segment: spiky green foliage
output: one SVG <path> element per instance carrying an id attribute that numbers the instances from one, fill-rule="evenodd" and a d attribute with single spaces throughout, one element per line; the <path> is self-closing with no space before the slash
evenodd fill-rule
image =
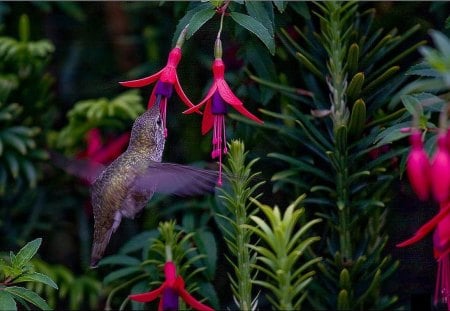
<path id="1" fill-rule="evenodd" d="M 131 289 L 131 294 L 140 293 L 151 290 L 153 288 L 158 287 L 163 279 L 163 269 L 164 263 L 168 260 L 172 260 L 177 267 L 177 273 L 182 276 L 186 283 L 186 289 L 190 292 L 198 292 L 205 297 L 209 297 L 207 302 L 217 304 L 216 294 L 214 290 L 202 283 L 202 278 L 201 274 L 206 268 L 197 263 L 207 255 L 199 253 L 194 243 L 194 233 L 187 233 L 177 228 L 174 221 L 161 222 L 157 230 L 143 232 L 136 236 L 125 244 L 121 249 L 118 254 L 106 257 L 99 262 L 99 267 L 110 266 L 118 267 L 105 277 L 103 281 L 104 285 L 110 287 L 109 293 L 106 304 L 110 308 L 113 304 L 114 298 L 122 291 Z M 143 310 L 144 305 L 140 303 L 136 303 L 132 301 L 132 310 Z M 126 298 L 121 301 L 119 309 L 123 310 L 127 305 L 130 299 Z M 132 254 L 137 251 L 141 251 L 142 257 L 138 258 Z M 171 258 L 168 258 L 168 249 L 170 249 L 170 254 Z"/>
<path id="2" fill-rule="evenodd" d="M 39 238 L 28 243 L 15 254 L 10 251 L 9 263 L 4 259 L 0 259 L 0 310 L 18 310 L 16 301 L 23 305 L 27 310 L 29 307 L 29 303 L 43 310 L 50 310 L 49 306 L 45 300 L 35 292 L 23 286 L 24 283 L 33 282 L 41 283 L 56 289 L 59 288 L 52 279 L 46 275 L 35 271 L 33 266 L 30 262 L 37 252 L 43 239 Z"/>
<path id="3" fill-rule="evenodd" d="M 251 242 L 252 231 L 244 226 L 250 224 L 250 216 L 256 213 L 257 209 L 253 207 L 250 199 L 251 197 L 258 198 L 257 189 L 265 182 L 260 182 L 253 185 L 252 183 L 259 173 L 252 173 L 252 167 L 258 159 L 246 163 L 246 158 L 247 154 L 243 141 L 234 140 L 228 144 L 229 150 L 227 163 L 224 167 L 224 171 L 229 178 L 229 184 L 219 189 L 221 194 L 219 196 L 228 213 L 220 213 L 217 215 L 229 250 L 233 257 L 227 257 L 233 268 L 233 275 L 229 275 L 232 291 L 239 308 L 243 310 L 248 310 L 256 308 L 256 300 L 253 304 L 252 281 L 256 278 L 253 267 L 256 259 L 256 253 L 247 247 Z"/>
<path id="4" fill-rule="evenodd" d="M 405 148 L 390 148 L 385 145 L 390 141 L 382 140 L 382 129 L 395 124 L 400 128 L 408 116 L 404 108 L 388 105 L 391 99 L 405 83 L 406 78 L 401 74 L 398 64 L 425 42 L 415 43 L 405 48 L 405 43 L 418 28 L 414 27 L 402 35 L 395 30 L 383 35 L 383 30 L 373 29 L 374 9 L 359 13 L 357 2 L 315 2 L 312 14 L 305 14 L 305 27 L 294 27 L 299 40 L 295 40 L 285 29 L 280 32 L 280 37 L 285 47 L 300 63 L 300 74 L 295 76 L 307 91 L 292 87 L 282 88 L 275 83 L 256 78 L 261 82 L 273 87 L 286 96 L 277 111 L 262 110 L 268 117 L 276 119 L 277 123 L 266 121 L 264 126 L 269 129 L 276 129 L 279 134 L 273 149 L 281 150 L 268 155 L 284 162 L 288 168 L 273 175 L 274 191 L 282 191 L 292 200 L 291 192 L 296 195 L 307 192 L 308 196 L 304 202 L 309 218 L 322 217 L 326 222 L 314 228 L 324 237 L 317 252 L 325 258 L 319 265 L 318 277 L 312 282 L 307 300 L 315 309 L 388 309 L 398 298 L 385 295 L 382 290 L 382 284 L 395 270 L 398 264 L 382 253 L 388 238 L 384 228 L 387 212 L 386 204 L 390 201 L 390 185 L 399 172 L 391 167 L 392 159 L 407 152 Z M 290 104 L 288 98 L 300 101 L 302 105 Z M 293 150 L 292 145 L 302 146 Z"/>
<path id="5" fill-rule="evenodd" d="M 276 205 L 272 210 L 272 208 L 257 201 L 253 200 L 263 212 L 269 223 L 257 216 L 250 216 L 256 225 L 248 227 L 263 241 L 258 245 L 248 245 L 249 248 L 253 249 L 258 253 L 257 262 L 254 266 L 263 275 L 267 275 L 267 280 L 263 279 L 259 276 L 258 280 L 252 281 L 256 284 L 266 288 L 271 293 L 267 298 L 275 309 L 280 310 L 299 310 L 307 295 L 307 287 L 311 280 L 315 272 L 310 268 L 322 259 L 320 258 L 314 258 L 301 263 L 300 259 L 305 255 L 305 250 L 321 238 L 317 237 L 304 238 L 304 234 L 315 224 L 321 221 L 321 219 L 312 220 L 300 226 L 298 224 L 300 217 L 305 213 L 304 209 L 296 209 L 298 205 L 305 197 L 301 196 L 288 207 L 282 216 L 279 209 Z"/>

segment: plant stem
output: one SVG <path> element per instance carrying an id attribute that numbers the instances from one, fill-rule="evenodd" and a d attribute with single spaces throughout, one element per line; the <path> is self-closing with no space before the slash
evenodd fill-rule
<path id="1" fill-rule="evenodd" d="M 344 69 L 344 59 L 346 51 L 346 43 L 343 37 L 345 23 L 341 19 L 341 2 L 325 2 L 328 9 L 329 26 L 326 28 L 325 32 L 329 38 L 328 46 L 329 56 L 328 66 L 330 73 L 330 77 L 328 83 L 330 89 L 332 102 L 331 107 L 335 137 L 335 152 L 339 165 L 336 170 L 337 203 L 338 207 L 340 251 L 343 257 L 344 261 L 352 259 L 352 249 L 351 234 L 349 226 L 350 222 L 350 211 L 348 201 L 348 163 L 347 140 L 344 138 L 347 136 L 346 129 L 349 114 L 345 97 L 346 85 L 346 73 Z M 345 131 L 343 135 L 337 131 Z"/>

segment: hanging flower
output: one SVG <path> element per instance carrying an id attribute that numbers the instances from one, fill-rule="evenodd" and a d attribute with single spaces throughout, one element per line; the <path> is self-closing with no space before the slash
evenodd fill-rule
<path id="1" fill-rule="evenodd" d="M 449 197 L 450 187 L 450 157 L 449 153 L 447 149 L 447 139 L 445 133 L 439 133 L 437 140 L 437 150 L 433 158 L 431 166 L 431 177 L 432 181 L 431 186 L 432 191 L 435 198 L 438 202 L 444 202 Z"/>
<path id="2" fill-rule="evenodd" d="M 429 174 L 430 170 L 430 166 L 427 155 L 424 150 L 422 140 L 421 133 L 418 129 L 414 129 L 410 137 L 411 150 L 408 156 L 407 161 L 407 172 L 411 186 L 417 195 L 421 200 L 425 200 L 428 198 L 430 189 L 430 179 Z"/>
<path id="3" fill-rule="evenodd" d="M 183 43 L 186 34 L 187 26 L 181 33 L 176 45 L 169 54 L 166 66 L 158 72 L 150 76 L 135 80 L 119 82 L 122 85 L 128 87 L 143 87 L 156 82 L 156 86 L 154 87 L 149 100 L 147 109 L 149 109 L 159 100 L 165 137 L 167 137 L 166 117 L 167 105 L 167 101 L 172 95 L 174 86 L 179 98 L 189 107 L 193 107 L 194 106 L 183 91 L 178 78 L 177 67 L 181 59 L 182 55 L 181 47 Z"/>
<path id="4" fill-rule="evenodd" d="M 163 283 L 160 287 L 150 292 L 139 294 L 130 295 L 129 299 L 140 302 L 150 302 L 159 297 L 160 301 L 158 311 L 179 310 L 178 299 L 180 297 L 191 307 L 196 310 L 205 311 L 212 311 L 213 309 L 203 304 L 197 300 L 186 291 L 184 281 L 182 277 L 176 275 L 176 267 L 174 263 L 170 261 L 167 261 L 164 266 L 165 281 Z"/>
<path id="5" fill-rule="evenodd" d="M 212 65 L 213 76 L 214 78 L 213 83 L 204 99 L 197 105 L 183 112 L 183 113 L 188 114 L 199 111 L 202 106 L 205 105 L 203 115 L 201 131 L 204 136 L 213 128 L 213 135 L 212 139 L 213 149 L 211 155 L 213 159 L 219 158 L 219 171 L 220 169 L 218 184 L 222 184 L 221 172 L 222 168 L 222 155 L 227 153 L 226 143 L 225 122 L 225 116 L 227 113 L 227 104 L 231 106 L 244 116 L 258 123 L 263 123 L 263 121 L 256 117 L 245 108 L 242 102 L 233 92 L 225 80 L 224 76 L 225 72 L 225 66 L 221 57 L 221 41 L 217 38 L 215 48 L 215 59 Z"/>

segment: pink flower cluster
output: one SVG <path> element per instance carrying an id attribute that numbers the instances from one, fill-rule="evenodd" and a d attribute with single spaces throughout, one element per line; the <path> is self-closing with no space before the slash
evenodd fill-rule
<path id="1" fill-rule="evenodd" d="M 418 129 L 414 129 L 410 137 L 411 149 L 407 161 L 407 173 L 412 187 L 418 197 L 422 200 L 428 199 L 431 193 L 433 197 L 440 205 L 440 212 L 418 230 L 413 237 L 397 245 L 399 247 L 407 246 L 417 242 L 434 230 L 433 239 L 434 255 L 438 262 L 438 270 L 436 284 L 435 299 L 435 303 L 443 303 L 447 304 L 447 309 L 450 311 L 450 130 L 439 132 L 437 139 L 437 149 L 430 162 L 426 153 L 423 148 L 422 135 Z"/>
<path id="2" fill-rule="evenodd" d="M 410 138 L 410 142 L 412 147 L 407 160 L 407 171 L 410 182 L 413 189 L 421 200 L 427 200 L 431 191 L 436 201 L 440 203 L 445 202 L 449 199 L 450 195 L 450 131 L 439 133 L 437 139 L 437 150 L 430 162 L 426 153 L 423 148 L 421 133 L 418 129 L 414 129 Z"/>
<path id="3" fill-rule="evenodd" d="M 221 57 L 221 44 L 220 39 L 216 39 L 215 59 L 212 64 L 213 78 L 213 82 L 207 94 L 204 99 L 194 106 L 183 90 L 180 84 L 177 73 L 177 67 L 182 57 L 181 44 L 179 44 L 170 52 L 166 66 L 158 72 L 150 76 L 135 80 L 120 82 L 121 85 L 128 87 L 142 87 L 156 82 L 150 97 L 148 104 L 148 109 L 152 107 L 155 103 L 159 104 L 166 136 L 167 137 L 166 121 L 167 103 L 171 96 L 174 88 L 180 98 L 189 109 L 183 113 L 190 114 L 196 112 L 201 114 L 200 108 L 204 107 L 201 131 L 203 136 L 213 129 L 212 143 L 213 147 L 211 155 L 213 159 L 219 158 L 219 174 L 218 185 L 222 185 L 222 155 L 227 153 L 226 143 L 225 120 L 228 105 L 232 107 L 244 116 L 258 123 L 263 123 L 263 121 L 256 117 L 245 108 L 242 102 L 233 92 L 225 80 L 225 66 Z M 179 42 L 184 40 L 182 32 Z M 216 51 L 219 46 L 220 51 Z"/>

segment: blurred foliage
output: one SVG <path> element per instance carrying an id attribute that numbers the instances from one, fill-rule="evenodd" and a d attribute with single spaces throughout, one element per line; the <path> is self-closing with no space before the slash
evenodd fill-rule
<path id="1" fill-rule="evenodd" d="M 101 297 L 102 299 L 101 283 L 98 279 L 98 276 L 91 270 L 81 275 L 76 275 L 64 265 L 53 265 L 46 262 L 41 259 L 34 258 L 32 262 L 37 272 L 47 275 L 58 284 L 58 289 L 43 286 L 37 283 L 30 284 L 27 288 L 46 298 L 51 309 L 56 309 L 67 306 L 70 310 L 79 309 L 98 309 Z"/>
<path id="2" fill-rule="evenodd" d="M 86 133 L 91 129 L 95 128 L 106 129 L 120 133 L 126 131 L 130 126 L 137 116 L 144 112 L 142 100 L 137 91 L 132 90 L 123 93 L 110 100 L 105 98 L 95 99 L 89 99 L 75 103 L 73 108 L 67 113 L 68 123 L 64 128 L 50 136 L 50 145 L 58 149 L 62 149 L 69 153 L 75 149 L 78 149 L 85 144 Z"/>
<path id="3" fill-rule="evenodd" d="M 34 271 L 34 266 L 30 261 L 36 254 L 43 240 L 39 238 L 28 243 L 24 246 L 15 254 L 11 251 L 9 255 L 9 263 L 4 259 L 0 258 L 0 280 L 2 280 L 0 284 L 0 310 L 18 310 L 17 301 L 29 310 L 29 303 L 36 306 L 42 310 L 50 310 L 50 307 L 44 299 L 38 294 L 36 290 L 31 290 L 21 285 L 23 283 L 42 284 L 58 290 L 58 285 L 47 275 Z"/>

